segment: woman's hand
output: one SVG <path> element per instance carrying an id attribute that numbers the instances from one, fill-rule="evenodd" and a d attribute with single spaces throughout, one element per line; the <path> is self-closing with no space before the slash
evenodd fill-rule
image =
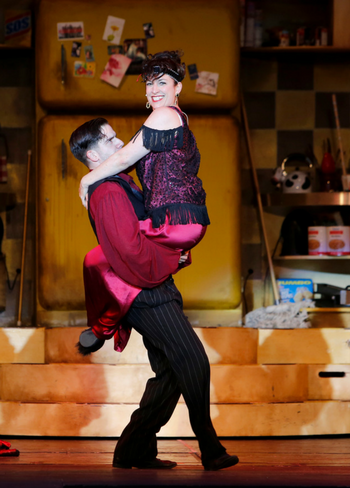
<path id="1" fill-rule="evenodd" d="M 179 263 L 177 264 L 181 265 L 186 263 L 188 259 L 190 251 L 182 251 L 181 254 L 179 261 Z"/>
<path id="2" fill-rule="evenodd" d="M 83 182 L 85 177 L 83 177 L 80 182 L 79 191 L 79 196 L 81 199 L 83 205 L 87 210 L 88 206 L 88 191 L 89 185 Z"/>

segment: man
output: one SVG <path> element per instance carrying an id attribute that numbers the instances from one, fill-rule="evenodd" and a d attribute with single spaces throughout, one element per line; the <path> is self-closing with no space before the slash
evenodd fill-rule
<path id="1" fill-rule="evenodd" d="M 157 459 L 157 442 L 156 435 L 171 416 L 182 393 L 189 411 L 191 425 L 197 438 L 202 455 L 202 464 L 206 470 L 217 470 L 235 465 L 238 461 L 237 456 L 229 456 L 219 441 L 210 418 L 210 368 L 208 359 L 202 344 L 182 311 L 182 298 L 173 281 L 170 269 L 177 270 L 180 253 L 155 243 L 140 232 L 136 214 L 141 213 L 135 188 L 126 175 L 119 175 L 120 179 L 104 181 L 91 190 L 89 197 L 89 213 L 103 252 L 114 271 L 124 283 L 138 288 L 123 319 L 129 328 L 133 328 L 141 334 L 150 359 L 151 366 L 156 376 L 148 381 L 139 407 L 132 415 L 129 423 L 122 433 L 114 453 L 113 466 L 119 468 L 167 469 L 175 467 L 176 463 Z M 73 154 L 91 169 L 100 164 L 110 155 L 110 151 L 116 151 L 121 147 L 112 128 L 105 119 L 99 118 L 84 124 L 71 134 L 70 145 Z M 114 284 L 109 282 L 109 288 Z"/>

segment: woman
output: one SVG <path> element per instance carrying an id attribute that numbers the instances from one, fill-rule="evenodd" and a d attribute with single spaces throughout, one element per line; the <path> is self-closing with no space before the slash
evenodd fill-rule
<path id="1" fill-rule="evenodd" d="M 206 226 L 210 223 L 205 202 L 206 195 L 201 182 L 197 175 L 200 161 L 200 156 L 194 136 L 188 127 L 187 117 L 178 107 L 178 98 L 182 89 L 182 81 L 185 75 L 185 64 L 181 62 L 179 51 L 165 51 L 148 57 L 142 67 L 142 79 L 146 85 L 147 108 L 152 108 L 152 112 L 141 128 L 126 146 L 111 156 L 97 168 L 82 178 L 80 185 L 79 194 L 85 207 L 87 206 L 87 197 L 88 187 L 97 181 L 125 170 L 136 163 L 137 175 L 142 185 L 148 219 L 141 224 L 143 229 L 154 233 L 158 238 L 163 239 L 163 244 L 177 249 L 188 250 L 195 246 L 205 235 Z"/>

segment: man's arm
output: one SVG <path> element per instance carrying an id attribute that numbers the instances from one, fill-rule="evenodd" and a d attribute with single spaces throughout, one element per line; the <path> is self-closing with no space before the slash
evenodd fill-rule
<path id="1" fill-rule="evenodd" d="M 135 212 L 124 190 L 117 183 L 107 182 L 99 186 L 92 195 L 90 203 L 90 212 L 95 222 L 98 238 L 102 249 L 108 261 L 116 274 L 129 284 L 143 288 L 151 288 L 160 284 L 171 274 L 177 271 L 181 253 L 154 242 L 141 233 Z"/>

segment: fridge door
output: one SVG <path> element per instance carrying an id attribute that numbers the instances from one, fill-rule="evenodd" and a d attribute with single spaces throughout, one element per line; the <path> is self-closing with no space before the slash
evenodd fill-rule
<path id="1" fill-rule="evenodd" d="M 218 109 L 231 108 L 237 105 L 238 99 L 239 67 L 239 2 L 230 0 L 218 0 L 214 2 L 199 0 L 169 0 L 161 2 L 154 0 L 78 0 L 41 0 L 38 9 L 36 32 L 37 92 L 39 103 L 46 109 L 65 111 L 93 110 L 110 111 L 114 109 L 143 109 L 145 102 L 144 85 L 141 81 L 137 82 L 138 75 L 125 75 L 118 89 L 99 79 L 109 59 L 108 47 L 111 43 L 102 39 L 108 15 L 125 20 L 120 45 L 124 40 L 145 38 L 143 23 L 152 23 L 155 37 L 147 39 L 148 52 L 153 54 L 160 51 L 180 49 L 184 51 L 183 61 L 187 64 L 196 64 L 197 70 L 218 74 L 217 95 L 212 95 L 195 92 L 196 80 L 191 80 L 188 71 L 183 82 L 183 90 L 181 96 L 181 107 L 185 109 L 193 108 Z M 74 22 L 84 22 L 84 36 L 81 40 L 80 58 L 72 56 L 73 40 L 58 40 L 58 23 L 70 25 Z M 92 45 L 96 70 L 93 78 L 80 77 L 74 76 L 74 62 L 85 61 L 85 47 Z"/>
<path id="2" fill-rule="evenodd" d="M 71 133 L 80 125 L 94 117 L 88 116 L 46 116 L 39 123 L 38 140 L 38 299 L 41 307 L 46 310 L 85 310 L 82 271 L 82 265 L 85 254 L 98 244 L 89 223 L 88 215 L 78 196 L 79 181 L 86 172 L 86 167 L 71 155 L 68 144 Z M 195 309 L 234 309 L 240 304 L 240 242 L 239 231 L 240 195 L 238 145 L 239 126 L 231 116 L 207 116 L 193 115 L 189 117 L 190 127 L 196 138 L 201 155 L 200 177 L 207 194 L 207 203 L 211 223 L 204 238 L 192 252 L 193 264 L 175 275 L 176 283 L 183 294 L 185 307 Z M 126 142 L 135 134 L 144 121 L 144 116 L 105 116 L 116 131 L 119 138 Z"/>

